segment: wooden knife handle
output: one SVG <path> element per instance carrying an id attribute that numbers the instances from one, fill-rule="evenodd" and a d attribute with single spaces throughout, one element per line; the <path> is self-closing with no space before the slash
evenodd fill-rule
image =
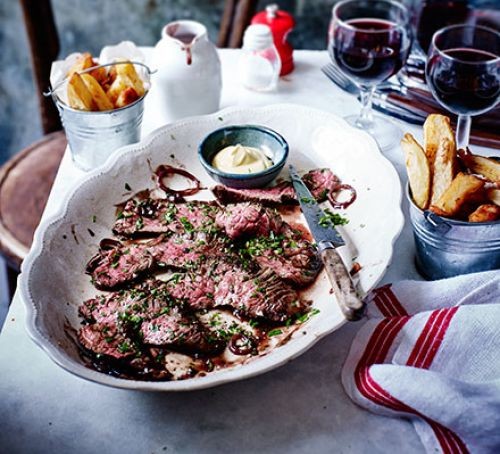
<path id="1" fill-rule="evenodd" d="M 349 273 L 339 254 L 335 248 L 325 248 L 319 251 L 325 267 L 326 272 L 332 286 L 333 291 L 347 320 L 354 321 L 361 319 L 365 311 L 365 303 L 359 298 L 355 289 Z"/>

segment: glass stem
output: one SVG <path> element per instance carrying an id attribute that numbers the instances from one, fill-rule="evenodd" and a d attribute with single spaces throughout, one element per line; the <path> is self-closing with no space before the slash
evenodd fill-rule
<path id="1" fill-rule="evenodd" d="M 461 149 L 466 150 L 469 144 L 469 140 L 471 125 L 471 117 L 467 115 L 459 115 L 458 118 L 456 132 L 456 141 L 457 149 Z"/>
<path id="2" fill-rule="evenodd" d="M 360 128 L 368 130 L 372 127 L 373 123 L 372 108 L 372 97 L 375 89 L 374 85 L 373 87 L 360 87 L 360 99 L 362 106 L 360 114 L 356 122 L 356 126 Z"/>

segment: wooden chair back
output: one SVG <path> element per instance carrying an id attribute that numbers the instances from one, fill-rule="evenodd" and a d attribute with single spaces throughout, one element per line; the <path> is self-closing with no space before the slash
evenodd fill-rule
<path id="1" fill-rule="evenodd" d="M 59 130 L 62 128 L 58 112 L 56 107 L 51 99 L 43 96 L 43 92 L 48 91 L 51 65 L 52 61 L 57 59 L 59 52 L 59 40 L 53 14 L 50 0 L 20 0 L 29 42 L 33 75 L 38 98 L 43 130 L 45 134 Z"/>
<path id="2" fill-rule="evenodd" d="M 252 17 L 255 14 L 258 2 L 257 0 L 226 0 L 220 27 L 218 41 L 218 47 L 225 48 L 238 48 L 241 46 L 244 32 L 246 28 L 250 23 Z"/>

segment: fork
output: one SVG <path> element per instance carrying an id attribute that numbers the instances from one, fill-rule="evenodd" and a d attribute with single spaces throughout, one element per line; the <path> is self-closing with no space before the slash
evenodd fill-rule
<path id="1" fill-rule="evenodd" d="M 406 88 L 392 82 L 384 82 L 378 86 L 373 95 L 372 101 L 375 109 L 407 122 L 415 124 L 422 124 L 425 118 L 421 115 L 415 113 L 400 105 L 393 102 L 388 96 L 391 92 L 406 96 L 408 92 Z M 338 86 L 343 90 L 351 94 L 356 94 L 359 100 L 359 88 L 339 70 L 332 62 L 321 68 L 323 73 Z"/>

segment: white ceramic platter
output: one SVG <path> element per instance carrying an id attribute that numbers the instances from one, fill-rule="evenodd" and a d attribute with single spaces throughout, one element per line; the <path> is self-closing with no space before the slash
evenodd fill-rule
<path id="1" fill-rule="evenodd" d="M 320 312 L 301 327 L 287 343 L 262 356 L 254 358 L 243 364 L 210 373 L 206 376 L 179 381 L 151 382 L 120 379 L 89 369 L 80 358 L 76 347 L 65 332 L 68 325 L 77 330 L 81 324 L 76 310 L 79 304 L 96 293 L 84 271 L 86 263 L 96 253 L 100 239 L 110 236 L 114 218 L 114 205 L 130 196 L 125 187 L 131 186 L 133 192 L 153 186 L 152 171 L 160 164 L 183 165 L 207 186 L 214 184 L 198 163 L 197 146 L 206 134 L 224 125 L 237 124 L 258 124 L 268 126 L 283 135 L 290 145 L 289 161 L 300 170 L 329 166 L 345 183 L 353 185 L 357 191 L 357 201 L 344 212 L 350 220 L 342 231 L 348 243 L 342 252 L 346 261 L 356 260 L 362 267 L 359 273 L 359 290 L 365 294 L 379 281 L 390 262 L 394 243 L 403 225 L 400 181 L 394 168 L 380 153 L 373 139 L 367 134 L 351 127 L 343 120 L 329 113 L 296 105 L 274 105 L 261 108 L 232 108 L 212 115 L 187 119 L 158 129 L 140 143 L 116 151 L 104 166 L 86 175 L 68 195 L 59 213 L 41 224 L 36 234 L 31 252 L 23 263 L 20 290 L 27 309 L 27 329 L 34 341 L 59 365 L 70 372 L 84 378 L 107 385 L 123 388 L 160 391 L 175 391 L 199 389 L 254 376 L 280 366 L 308 349 L 320 338 L 340 327 L 345 320 L 330 290 L 326 277 L 322 272 L 309 294 Z"/>

